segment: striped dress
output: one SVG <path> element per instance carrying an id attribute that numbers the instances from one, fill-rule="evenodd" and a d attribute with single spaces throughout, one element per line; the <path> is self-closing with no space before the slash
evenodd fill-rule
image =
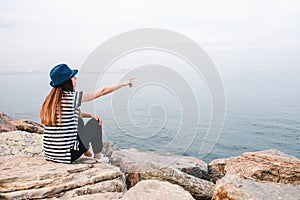
<path id="1" fill-rule="evenodd" d="M 71 92 L 63 91 L 62 106 L 62 121 L 61 125 L 51 126 L 45 126 L 44 128 L 43 143 L 44 157 L 48 160 L 61 163 L 71 163 L 71 149 L 78 150 L 78 142 L 77 138 L 78 132 L 78 125 L 79 109 L 81 102 L 82 92 Z M 58 114 L 56 119 L 58 123 Z"/>

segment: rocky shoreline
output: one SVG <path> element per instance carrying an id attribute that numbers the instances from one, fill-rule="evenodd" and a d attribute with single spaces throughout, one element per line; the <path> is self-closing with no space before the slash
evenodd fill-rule
<path id="1" fill-rule="evenodd" d="M 156 153 L 134 149 L 119 149 L 110 142 L 105 142 L 103 153 L 110 157 L 110 163 L 84 164 L 84 157 L 75 164 L 60 164 L 46 161 L 42 155 L 42 134 L 23 131 L 17 128 L 12 131 L 6 132 L 0 131 L 0 199 L 111 199 L 138 200 L 157 199 L 162 200 L 208 199 L 219 200 L 223 199 L 238 200 L 284 199 L 293 200 L 300 200 L 300 160 L 296 157 L 287 155 L 277 150 L 270 150 L 255 152 L 247 152 L 235 157 L 218 159 L 207 163 L 195 157 Z M 0 112 L 0 120 L 5 117 Z M 37 127 L 29 130 L 39 130 Z M 27 121 L 32 127 L 36 126 Z M 0 122 L 0 127 L 5 126 Z"/>

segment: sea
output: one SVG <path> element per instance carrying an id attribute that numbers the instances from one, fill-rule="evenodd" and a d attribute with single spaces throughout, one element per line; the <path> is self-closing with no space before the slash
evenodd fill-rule
<path id="1" fill-rule="evenodd" d="M 212 103 L 210 93 L 201 79 L 194 74 L 186 74 L 184 78 L 191 81 L 193 96 L 176 94 L 181 92 L 179 83 L 175 80 L 173 85 L 166 87 L 162 84 L 153 83 L 143 85 L 139 84 L 139 74 L 136 78 L 137 88 L 122 88 L 117 96 L 119 91 L 99 98 L 90 106 L 86 106 L 87 110 L 101 116 L 103 120 L 103 136 L 117 145 L 121 148 L 134 148 L 152 151 L 199 157 L 207 162 L 215 159 L 236 156 L 244 152 L 257 151 L 271 149 L 277 149 L 285 153 L 300 158 L 300 94 L 299 90 L 300 82 L 299 73 L 269 70 L 252 69 L 247 71 L 235 70 L 227 72 L 220 72 L 225 94 L 225 114 L 223 128 L 213 137 L 214 141 L 205 155 L 201 155 L 200 149 L 206 139 L 212 116 Z M 46 96 L 50 90 L 48 72 L 31 72 L 0 72 L 0 111 L 7 114 L 15 119 L 26 119 L 40 122 L 39 110 Z M 107 72 L 104 77 L 98 77 L 95 88 L 99 88 L 107 84 L 111 84 L 128 71 L 124 69 L 116 72 Z M 181 101 L 189 102 L 195 97 L 197 104 L 197 108 L 190 109 L 184 106 Z M 158 74 L 153 76 L 160 76 L 164 79 L 168 79 L 172 84 L 172 78 L 165 74 Z M 194 121 L 192 125 L 184 128 L 184 121 Z M 121 91 L 132 91 L 131 96 L 127 96 Z M 198 120 L 193 119 L 198 116 Z"/>

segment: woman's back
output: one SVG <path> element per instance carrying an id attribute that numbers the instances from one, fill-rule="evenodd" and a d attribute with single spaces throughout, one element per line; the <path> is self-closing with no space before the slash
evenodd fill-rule
<path id="1" fill-rule="evenodd" d="M 45 126 L 44 136 L 43 141 L 44 155 L 47 160 L 55 161 L 56 162 L 71 163 L 71 149 L 76 149 L 76 141 L 78 129 L 78 122 L 80 101 L 79 97 L 81 96 L 80 92 L 69 92 L 63 91 L 62 99 L 61 104 L 61 120 L 56 114 L 56 120 L 57 126 Z"/>

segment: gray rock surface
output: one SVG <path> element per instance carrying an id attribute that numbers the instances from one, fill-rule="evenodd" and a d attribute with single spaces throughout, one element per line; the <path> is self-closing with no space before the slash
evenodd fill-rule
<path id="1" fill-rule="evenodd" d="M 247 180 L 241 179 L 239 176 L 232 174 L 227 175 L 217 182 L 216 189 L 214 193 L 213 200 L 220 200 L 224 199 L 237 200 L 292 200 L 300 200 L 300 186 L 293 186 L 277 183 L 262 183 L 251 180 Z"/>
<path id="2" fill-rule="evenodd" d="M 189 156 L 182 156 L 170 154 L 163 154 L 155 153 L 148 151 L 138 150 L 133 148 L 131 149 L 125 149 L 114 151 L 110 159 L 111 163 L 117 166 L 120 166 L 123 171 L 129 172 L 138 169 L 139 165 L 140 164 L 147 161 L 151 161 L 159 164 L 164 167 L 169 166 L 173 167 L 199 178 L 205 179 L 209 179 L 208 174 L 208 167 L 207 163 L 197 158 Z"/>
<path id="3" fill-rule="evenodd" d="M 190 167 L 201 166 L 205 169 L 206 163 L 196 158 L 183 156 L 178 156 L 166 154 L 157 154 L 150 152 L 145 151 L 141 151 L 134 149 L 128 149 L 126 150 L 114 151 L 112 155 L 110 160 L 112 164 L 120 167 L 123 172 L 127 175 L 126 179 L 128 188 L 132 187 L 137 183 L 142 180 L 148 180 L 152 179 L 163 181 L 167 181 L 173 184 L 176 184 L 182 187 L 189 192 L 196 199 L 209 199 L 212 197 L 214 189 L 214 184 L 210 182 L 196 177 L 188 174 L 182 171 L 183 168 L 186 169 Z"/>
<path id="4" fill-rule="evenodd" d="M 211 182 L 192 176 L 185 173 L 181 171 L 176 168 L 169 166 L 160 166 L 159 164 L 152 162 L 145 162 L 140 165 L 138 175 L 139 173 L 140 180 L 153 180 L 153 179 L 157 180 L 170 182 L 170 183 L 178 185 L 182 187 L 190 193 L 194 198 L 198 200 L 211 199 L 211 196 L 212 198 L 215 187 L 215 185 Z"/>
<path id="5" fill-rule="evenodd" d="M 189 192 L 188 192 L 181 187 L 177 185 L 171 184 L 171 183 L 154 180 L 145 180 L 138 183 L 128 191 L 127 191 L 121 199 L 124 200 L 192 200 L 194 199 Z"/>

